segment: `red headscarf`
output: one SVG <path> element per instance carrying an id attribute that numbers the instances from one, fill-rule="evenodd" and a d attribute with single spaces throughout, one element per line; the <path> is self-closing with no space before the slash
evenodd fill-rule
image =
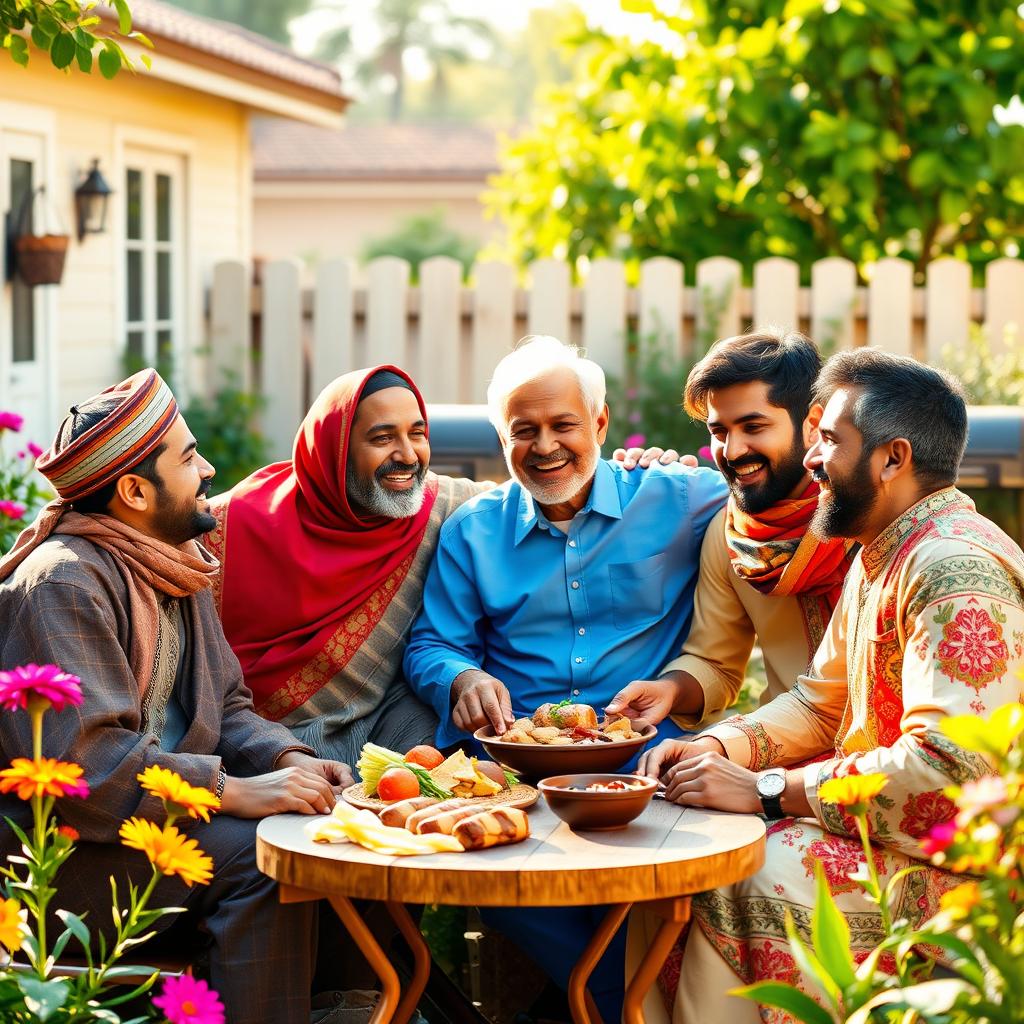
<path id="1" fill-rule="evenodd" d="M 219 529 L 209 536 L 224 565 L 219 598 L 225 634 L 239 659 L 259 712 L 277 720 L 301 705 L 341 669 L 379 621 L 406 574 L 425 531 L 437 492 L 436 478 L 427 477 L 423 506 L 410 518 L 360 517 L 350 506 L 345 488 L 351 427 L 366 381 L 381 370 L 393 371 L 409 383 L 426 420 L 424 400 L 407 374 L 395 366 L 385 365 L 351 372 L 335 380 L 319 395 L 303 421 L 295 440 L 292 460 L 264 467 L 212 503 Z"/>

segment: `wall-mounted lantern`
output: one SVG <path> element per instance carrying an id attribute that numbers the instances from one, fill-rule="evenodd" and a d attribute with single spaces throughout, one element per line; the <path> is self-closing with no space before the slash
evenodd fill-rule
<path id="1" fill-rule="evenodd" d="M 104 232 L 109 198 L 112 191 L 99 169 L 99 159 L 93 159 L 91 168 L 83 182 L 74 191 L 77 220 L 78 240 L 82 241 L 86 234 L 98 234 Z"/>

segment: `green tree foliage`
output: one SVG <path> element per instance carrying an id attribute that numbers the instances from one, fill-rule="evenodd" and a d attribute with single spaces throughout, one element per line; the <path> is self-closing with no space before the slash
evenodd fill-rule
<path id="1" fill-rule="evenodd" d="M 169 0 L 176 6 L 197 14 L 235 24 L 286 45 L 290 45 L 289 23 L 292 19 L 308 12 L 312 6 L 312 0 Z"/>
<path id="2" fill-rule="evenodd" d="M 395 256 L 407 260 L 411 265 L 413 277 L 417 277 L 420 263 L 427 258 L 442 255 L 457 259 L 462 263 L 464 271 L 468 271 L 475 257 L 478 248 L 477 243 L 465 237 L 446 225 L 443 208 L 437 208 L 429 213 L 411 216 L 403 220 L 392 234 L 367 241 L 360 256 L 364 262 L 383 256 Z"/>
<path id="3" fill-rule="evenodd" d="M 1000 255 L 1024 230 L 1024 125 L 1008 123 L 1004 108 L 1024 88 L 1024 22 L 1016 0 L 734 0 L 728 3 L 694 0 L 669 15 L 653 0 L 620 0 L 625 9 L 651 16 L 658 40 L 633 43 L 594 30 L 577 34 L 566 43 L 578 64 L 574 83 L 550 93 L 531 131 L 507 146 L 492 205 L 509 224 L 511 249 L 516 258 L 674 255 L 691 266 L 700 258 L 723 253 L 749 265 L 770 254 L 795 258 L 806 269 L 815 258 L 841 255 L 861 265 L 885 255 L 903 256 L 922 266 L 943 253 L 967 259 L 977 266 Z"/>
<path id="4" fill-rule="evenodd" d="M 133 65 L 118 40 L 129 39 L 148 48 L 153 45 L 143 33 L 132 30 L 132 17 L 127 0 L 109 0 L 117 19 L 116 28 L 109 30 L 104 26 L 98 13 L 96 0 L 0 0 L 0 44 L 16 64 L 27 67 L 33 47 L 46 53 L 55 67 L 69 72 L 76 67 L 85 74 L 92 71 L 95 56 L 101 75 L 111 80 L 123 67 L 133 71 Z M 140 58 L 145 67 L 150 67 L 149 57 L 144 54 Z"/>

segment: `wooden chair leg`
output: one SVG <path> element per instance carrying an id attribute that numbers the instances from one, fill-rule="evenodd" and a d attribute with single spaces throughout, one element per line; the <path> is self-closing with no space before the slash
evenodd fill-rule
<path id="1" fill-rule="evenodd" d="M 594 1002 L 587 989 L 589 979 L 595 967 L 607 949 L 615 934 L 626 918 L 632 905 L 626 903 L 612 906 L 591 939 L 570 975 L 568 994 L 570 1011 L 575 1024 L 603 1024 Z"/>
<path id="2" fill-rule="evenodd" d="M 369 1024 L 389 1024 L 393 1020 L 400 1001 L 400 986 L 398 977 L 387 956 L 349 899 L 341 896 L 331 895 L 329 901 L 347 930 L 364 954 L 369 964 L 381 981 L 381 996 L 370 1018 Z"/>
<path id="3" fill-rule="evenodd" d="M 389 912 L 410 948 L 414 959 L 414 966 L 412 976 L 393 1017 L 393 1024 L 407 1024 L 417 1007 L 423 995 L 430 974 L 431 960 L 430 952 L 419 929 L 403 903 L 388 901 L 386 905 Z"/>

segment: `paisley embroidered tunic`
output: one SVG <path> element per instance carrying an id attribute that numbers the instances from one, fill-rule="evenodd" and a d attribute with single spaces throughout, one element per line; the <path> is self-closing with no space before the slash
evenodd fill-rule
<path id="1" fill-rule="evenodd" d="M 695 917 L 704 936 L 693 935 L 684 957 L 676 1014 L 686 1020 L 715 1020 L 727 1001 L 729 1013 L 743 1005 L 707 983 L 707 976 L 693 973 L 700 959 L 708 970 L 706 938 L 744 983 L 768 978 L 796 982 L 799 976 L 784 933 L 786 910 L 809 939 L 815 864 L 819 860 L 851 925 L 853 953 L 861 960 L 881 937 L 880 919 L 848 876 L 863 858 L 854 821 L 834 805 L 821 805 L 817 790 L 827 778 L 855 773 L 886 772 L 889 785 L 870 803 L 868 816 L 883 884 L 913 859 L 922 859 L 920 841 L 935 824 L 951 819 L 955 807 L 942 790 L 990 772 L 981 757 L 958 747 L 937 729 L 945 715 L 987 715 L 1003 704 L 1024 700 L 1024 554 L 1008 536 L 976 512 L 972 501 L 953 487 L 927 496 L 888 526 L 854 561 L 842 597 L 807 676 L 801 676 L 791 691 L 745 717 L 733 717 L 707 731 L 723 743 L 731 760 L 753 769 L 804 764 L 804 785 L 815 819 L 784 819 L 769 828 L 766 867 L 743 883 L 713 891 L 695 899 Z M 938 896 L 957 882 L 950 873 L 931 867 L 902 880 L 898 914 L 918 924 L 937 911 Z M 688 990 L 687 978 L 704 977 L 694 992 Z M 762 1019 L 775 1020 L 772 1011 L 762 1010 Z"/>

